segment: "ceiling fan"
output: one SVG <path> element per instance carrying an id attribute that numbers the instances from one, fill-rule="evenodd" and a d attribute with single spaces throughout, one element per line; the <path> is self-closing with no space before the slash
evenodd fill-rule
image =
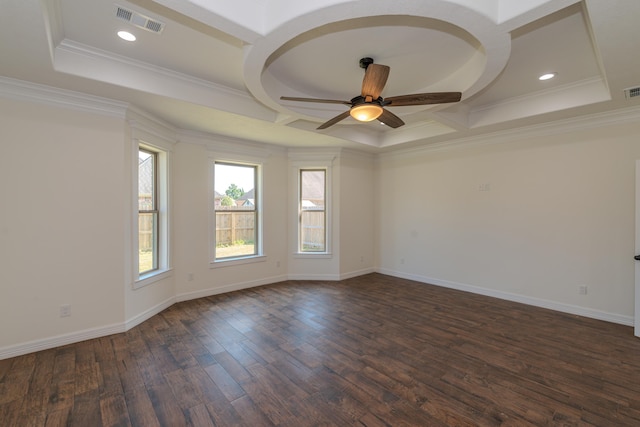
<path id="1" fill-rule="evenodd" d="M 381 122 L 393 128 L 397 128 L 405 124 L 400 118 L 383 107 L 410 106 L 458 102 L 461 98 L 461 92 L 436 92 L 405 95 L 382 98 L 380 95 L 386 83 L 391 68 L 385 65 L 375 64 L 372 58 L 366 57 L 359 60 L 360 67 L 365 69 L 365 74 L 363 80 L 361 94 L 348 101 L 325 99 L 291 97 L 281 96 L 281 100 L 349 105 L 350 109 L 320 125 L 317 129 L 325 129 L 341 121 L 351 115 L 355 119 L 361 121 L 371 121 L 377 119 Z"/>

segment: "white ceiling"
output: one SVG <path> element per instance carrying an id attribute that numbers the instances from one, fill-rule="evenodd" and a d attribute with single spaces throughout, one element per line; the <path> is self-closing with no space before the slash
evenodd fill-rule
<path id="1" fill-rule="evenodd" d="M 640 56 L 635 54 L 639 38 L 640 0 L 410 0 L 317 0 L 311 3 L 292 0 L 235 0 L 231 2 L 213 2 L 206 0 L 3 0 L 0 6 L 0 73 L 6 83 L 15 79 L 127 102 L 181 129 L 287 146 L 342 146 L 377 151 L 447 142 L 473 135 L 640 106 L 640 97 L 626 100 L 623 89 L 640 85 Z M 382 97 L 437 91 L 462 91 L 462 102 L 432 106 L 388 108 L 407 123 L 396 130 L 375 122 L 361 123 L 349 118 L 325 130 L 315 130 L 318 125 L 349 108 L 343 105 L 279 101 L 280 95 L 348 100 L 359 94 L 363 73 L 357 62 L 366 55 L 392 68 Z M 135 27 L 115 16 L 117 5 L 165 24 L 160 34 Z M 115 35 L 122 28 L 137 35 L 137 42 L 124 42 Z M 542 82 L 536 77 L 552 70 L 558 77 Z"/>

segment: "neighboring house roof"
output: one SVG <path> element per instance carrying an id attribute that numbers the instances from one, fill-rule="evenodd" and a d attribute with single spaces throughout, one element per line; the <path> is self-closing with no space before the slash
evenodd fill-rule
<path id="1" fill-rule="evenodd" d="M 302 181 L 302 193 L 303 199 L 312 200 L 323 200 L 325 193 L 324 173 L 318 173 L 305 173 L 304 178 Z"/>
<path id="2" fill-rule="evenodd" d="M 151 194 L 153 191 L 153 164 L 152 159 L 154 158 L 150 156 L 144 159 L 139 159 L 139 163 L 138 176 L 139 183 L 138 188 L 139 194 Z"/>
<path id="3" fill-rule="evenodd" d="M 253 189 L 251 189 L 238 198 L 237 200 L 254 200 L 255 198 L 255 190 Z"/>

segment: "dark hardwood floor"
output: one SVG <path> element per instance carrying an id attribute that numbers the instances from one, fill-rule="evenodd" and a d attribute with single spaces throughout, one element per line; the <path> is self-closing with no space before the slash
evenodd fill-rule
<path id="1" fill-rule="evenodd" d="M 272 426 L 436 426 L 553 425 L 640 426 L 640 340 L 633 336 L 632 328 L 376 274 L 338 282 L 292 281 L 179 303 L 128 332 L 0 361 L 0 426 Z"/>

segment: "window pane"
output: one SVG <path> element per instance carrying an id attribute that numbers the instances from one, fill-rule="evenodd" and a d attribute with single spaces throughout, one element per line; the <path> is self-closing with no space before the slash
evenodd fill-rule
<path id="1" fill-rule="evenodd" d="M 303 170 L 301 173 L 301 194 L 302 210 L 310 209 L 313 210 L 324 209 L 325 201 L 325 170 Z"/>
<path id="2" fill-rule="evenodd" d="M 238 165 L 234 165 L 222 163 L 215 163 L 215 210 L 255 210 L 256 197 L 255 196 L 255 181 L 256 169 L 254 166 Z"/>
<path id="3" fill-rule="evenodd" d="M 258 234 L 256 182 L 257 166 L 241 165 L 225 163 L 215 163 L 214 182 L 215 196 L 214 200 L 216 215 L 216 242 L 215 259 L 257 255 L 257 238 Z"/>
<path id="4" fill-rule="evenodd" d="M 139 153 L 138 188 L 138 196 L 139 210 L 155 210 L 155 187 L 155 156 L 151 153 L 140 150 Z"/>
<path id="5" fill-rule="evenodd" d="M 139 273 L 141 274 L 158 268 L 158 252 L 157 248 L 158 242 L 158 218 L 156 194 L 156 160 L 157 156 L 155 153 L 143 150 L 139 150 L 138 189 L 138 208 L 139 212 L 138 219 L 139 265 Z"/>
<path id="6" fill-rule="evenodd" d="M 304 210 L 301 214 L 301 251 L 325 251 L 325 215 L 324 211 L 312 211 Z"/>
<path id="7" fill-rule="evenodd" d="M 139 234 L 138 238 L 139 244 L 139 273 L 142 273 L 157 269 L 157 213 L 139 213 L 139 219 L 138 226 Z"/>
<path id="8" fill-rule="evenodd" d="M 300 188 L 301 196 L 300 203 L 301 207 L 300 220 L 300 251 L 323 252 L 326 250 L 325 240 L 326 238 L 325 195 L 325 182 L 326 170 L 301 170 L 300 175 Z"/>
<path id="9" fill-rule="evenodd" d="M 245 212 L 224 212 L 218 211 L 216 214 L 216 258 L 223 258 L 256 255 L 256 213 L 251 211 Z"/>

